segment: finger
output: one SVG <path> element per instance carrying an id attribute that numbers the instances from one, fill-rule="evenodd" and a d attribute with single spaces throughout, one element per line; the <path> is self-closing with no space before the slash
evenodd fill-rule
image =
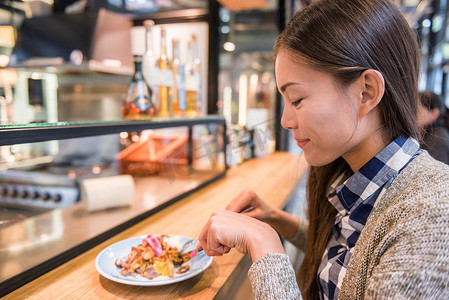
<path id="1" fill-rule="evenodd" d="M 225 209 L 231 211 L 238 212 L 240 208 L 241 205 L 245 205 L 245 198 L 246 190 L 242 191 L 235 197 L 229 202 Z"/>
<path id="2" fill-rule="evenodd" d="M 260 209 L 252 209 L 242 213 L 243 214 L 246 216 L 258 219 L 260 216 Z"/>
<path id="3" fill-rule="evenodd" d="M 252 194 L 250 190 L 243 190 L 240 194 L 233 199 L 226 207 L 226 211 L 227 210 L 235 212 L 240 212 L 245 209 L 251 206 L 251 200 Z"/>
<path id="4" fill-rule="evenodd" d="M 199 239 L 198 245 L 201 245 L 207 254 L 208 246 L 207 239 L 208 233 L 210 226 L 211 222 L 211 218 L 208 219 L 208 220 L 201 231 L 200 236 L 199 234 L 198 241 Z"/>
<path id="5" fill-rule="evenodd" d="M 211 218 L 211 224 L 207 234 L 208 249 L 212 255 L 222 255 L 228 252 L 230 247 L 229 242 L 226 237 L 227 235 L 223 230 L 228 224 L 226 220 L 229 220 L 227 216 L 235 214 L 235 213 L 227 211 L 216 211 Z"/>
<path id="6" fill-rule="evenodd" d="M 196 246 L 195 249 L 199 250 L 200 249 L 204 249 L 204 248 L 201 243 L 200 241 L 199 241 Z"/>
<path id="7" fill-rule="evenodd" d="M 203 251 L 209 256 L 221 256 L 225 253 L 223 247 L 225 246 L 221 245 L 216 245 L 218 246 L 212 246 L 214 247 L 209 246 L 205 248 L 206 247 L 203 247 Z M 211 244 L 210 242 L 209 245 Z"/>

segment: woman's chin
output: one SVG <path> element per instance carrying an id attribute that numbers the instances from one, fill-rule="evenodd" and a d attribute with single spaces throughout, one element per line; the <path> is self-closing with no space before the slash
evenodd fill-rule
<path id="1" fill-rule="evenodd" d="M 311 166 L 316 167 L 320 167 L 328 164 L 332 162 L 337 159 L 334 157 L 330 158 L 320 154 L 316 153 L 311 154 L 304 151 L 304 157 L 307 163 Z"/>

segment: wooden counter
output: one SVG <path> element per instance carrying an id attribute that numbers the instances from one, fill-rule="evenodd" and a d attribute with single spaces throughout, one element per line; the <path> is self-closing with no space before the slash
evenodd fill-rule
<path id="1" fill-rule="evenodd" d="M 197 237 L 206 221 L 214 210 L 223 209 L 229 201 L 243 189 L 252 189 L 267 202 L 276 207 L 283 207 L 296 186 L 306 167 L 302 157 L 284 152 L 278 152 L 261 159 L 253 159 L 237 167 L 230 168 L 226 177 L 185 198 L 126 230 L 77 257 L 7 295 L 3 299 L 134 299 L 142 297 L 146 299 L 212 299 L 222 297 L 236 277 L 243 265 L 249 265 L 248 257 L 241 254 L 235 250 L 231 250 L 229 254 L 219 257 L 215 257 L 210 267 L 201 274 L 192 278 L 179 283 L 157 287 L 142 287 L 132 286 L 116 283 L 101 276 L 97 271 L 94 264 L 96 256 L 109 245 L 128 238 L 153 233 L 175 234 L 192 237 Z"/>

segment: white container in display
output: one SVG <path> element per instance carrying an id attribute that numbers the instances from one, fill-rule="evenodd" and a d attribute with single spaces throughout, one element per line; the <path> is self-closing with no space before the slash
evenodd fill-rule
<path id="1" fill-rule="evenodd" d="M 114 176 L 95 178 L 86 179 L 81 182 L 81 200 L 86 202 L 86 209 L 91 212 L 110 208 L 130 205 L 134 201 L 135 189 L 135 184 L 131 175 L 119 175 L 118 176 Z"/>

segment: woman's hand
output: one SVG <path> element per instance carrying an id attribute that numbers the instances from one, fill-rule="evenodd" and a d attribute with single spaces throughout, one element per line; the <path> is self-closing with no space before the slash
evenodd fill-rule
<path id="1" fill-rule="evenodd" d="M 278 235 L 272 227 L 265 223 L 245 215 L 229 211 L 216 211 L 211 216 L 200 234 L 199 238 L 200 244 L 208 256 L 220 256 L 229 252 L 231 248 L 235 248 L 240 252 L 245 254 L 248 253 L 251 255 L 253 262 L 259 259 L 269 253 L 285 253 Z"/>
<path id="2" fill-rule="evenodd" d="M 246 215 L 257 219 L 265 222 L 269 222 L 273 216 L 275 210 L 262 200 L 256 193 L 251 190 L 244 190 L 227 205 L 226 210 L 237 212 L 241 212 L 249 208 L 253 208 L 243 213 Z"/>
<path id="3" fill-rule="evenodd" d="M 280 209 L 273 208 L 265 202 L 254 192 L 250 190 L 244 190 L 227 205 L 226 210 L 237 212 L 241 212 L 251 207 L 252 209 L 243 213 L 245 215 L 259 220 L 265 222 L 275 229 L 277 232 L 285 238 L 290 239 L 294 237 L 298 231 L 299 225 L 299 219 L 296 217 Z"/>

